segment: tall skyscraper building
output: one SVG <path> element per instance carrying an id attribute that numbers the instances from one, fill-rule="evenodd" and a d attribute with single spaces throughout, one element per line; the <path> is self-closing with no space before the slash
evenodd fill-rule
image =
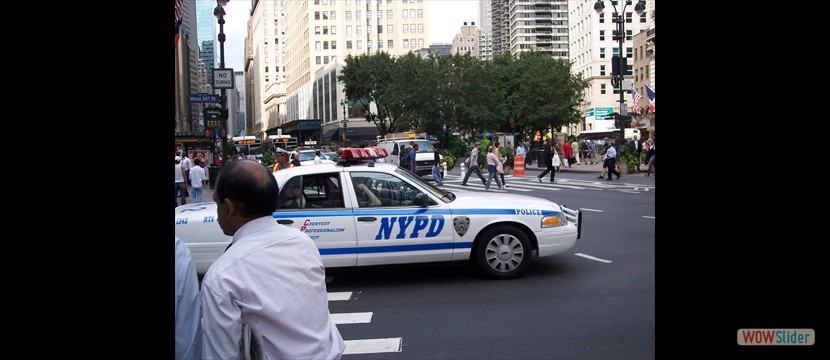
<path id="1" fill-rule="evenodd" d="M 492 55 L 508 53 L 514 55 L 528 51 L 536 51 L 555 58 L 569 59 L 568 20 L 568 0 L 490 0 L 491 4 L 490 8 L 492 41 Z"/>
<path id="2" fill-rule="evenodd" d="M 492 39 L 492 0 L 479 0 L 479 45 L 478 43 L 479 51 L 479 59 L 484 60 L 491 60 L 493 56 Z"/>
<path id="3" fill-rule="evenodd" d="M 196 9 L 197 31 L 199 42 L 199 55 L 202 60 L 207 71 L 208 83 L 212 88 L 213 80 L 213 73 L 212 69 L 216 68 L 215 55 L 216 30 L 217 22 L 212 12 L 217 5 L 216 0 L 196 0 Z"/>
<path id="4" fill-rule="evenodd" d="M 175 114 L 175 133 L 195 133 L 200 130 L 199 123 L 201 117 L 199 112 L 200 108 L 199 104 L 188 102 L 189 95 L 198 93 L 200 84 L 199 77 L 199 57 L 198 38 L 196 30 L 196 7 L 195 0 L 184 0 L 181 7 L 181 15 L 182 23 L 179 29 L 179 39 L 176 45 L 175 54 L 175 71 L 176 75 L 175 84 L 176 107 Z"/>

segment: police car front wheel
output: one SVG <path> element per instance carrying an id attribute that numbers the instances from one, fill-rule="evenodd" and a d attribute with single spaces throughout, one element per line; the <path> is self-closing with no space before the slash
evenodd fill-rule
<path id="1" fill-rule="evenodd" d="M 529 240 L 524 232 L 512 226 L 497 226 L 487 231 L 476 241 L 472 256 L 479 269 L 485 276 L 495 279 L 505 279 L 519 277 L 528 267 L 532 252 Z"/>

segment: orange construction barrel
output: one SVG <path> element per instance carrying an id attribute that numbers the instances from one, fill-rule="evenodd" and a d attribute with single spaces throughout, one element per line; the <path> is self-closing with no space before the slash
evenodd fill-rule
<path id="1" fill-rule="evenodd" d="M 514 158 L 514 163 L 513 176 L 525 176 L 525 172 L 524 155 L 515 155 Z"/>

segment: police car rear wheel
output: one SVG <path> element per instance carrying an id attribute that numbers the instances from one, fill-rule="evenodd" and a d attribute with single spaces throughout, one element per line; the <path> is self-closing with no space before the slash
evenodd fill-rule
<path id="1" fill-rule="evenodd" d="M 529 240 L 523 232 L 511 226 L 501 226 L 492 229 L 483 234 L 477 243 L 473 253 L 474 261 L 486 276 L 496 279 L 506 279 L 520 276 L 528 267 L 532 251 Z"/>

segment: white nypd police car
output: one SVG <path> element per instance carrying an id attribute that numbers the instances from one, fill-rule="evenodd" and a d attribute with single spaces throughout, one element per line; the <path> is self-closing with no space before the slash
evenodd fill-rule
<path id="1" fill-rule="evenodd" d="M 511 194 L 488 193 L 484 194 L 468 191 L 448 192 L 422 180 L 419 176 L 392 164 L 373 162 L 375 158 L 386 156 L 384 149 L 367 149 L 347 148 L 342 153 L 339 163 L 296 167 L 274 172 L 280 191 L 279 206 L 272 216 L 278 223 L 300 229 L 316 243 L 326 268 L 450 261 L 471 261 L 488 277 L 502 279 L 520 276 L 527 268 L 535 249 L 537 256 L 548 256 L 561 253 L 573 247 L 581 232 L 581 213 L 540 198 Z M 216 203 L 208 202 L 183 205 L 175 209 L 175 234 L 190 247 L 197 269 L 201 275 L 221 255 L 232 239 L 224 235 L 217 222 Z"/>

